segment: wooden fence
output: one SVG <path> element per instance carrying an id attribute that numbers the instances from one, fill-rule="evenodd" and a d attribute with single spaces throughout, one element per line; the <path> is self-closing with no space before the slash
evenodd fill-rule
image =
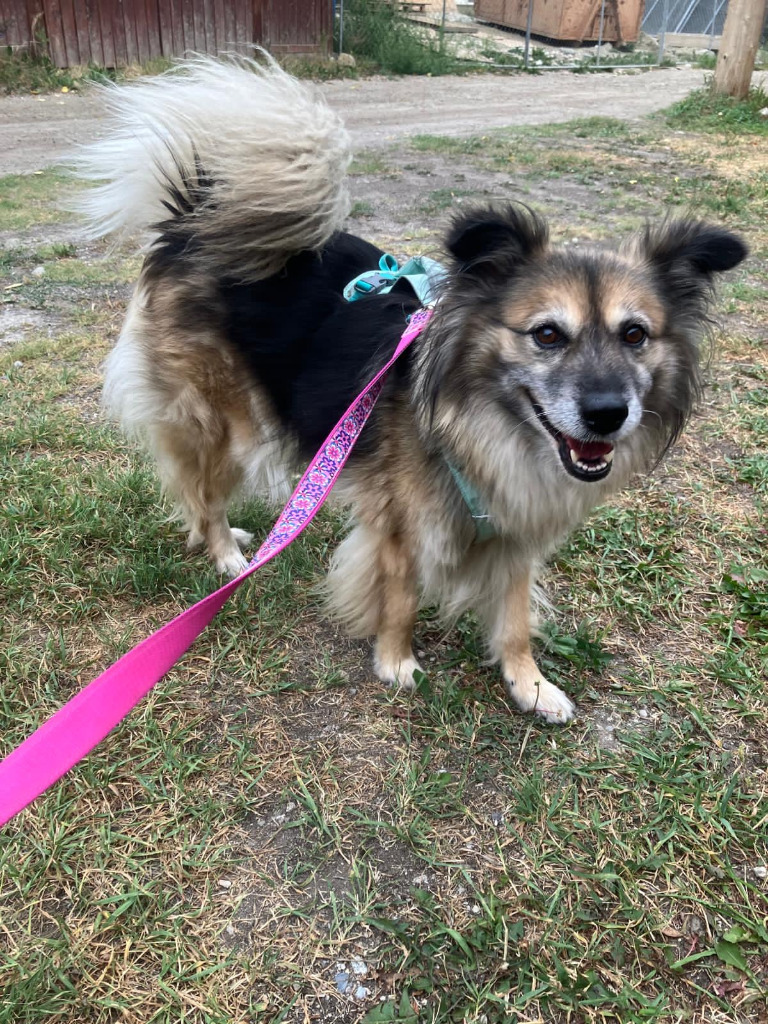
<path id="1" fill-rule="evenodd" d="M 223 51 L 248 53 L 254 44 L 262 45 L 277 55 L 292 53 L 324 53 L 330 51 L 332 31 L 332 0 L 0 0 L 0 45 L 23 47 L 42 39 L 46 40 L 52 61 L 59 67 L 93 64 L 111 68 L 162 57 L 178 57 L 190 52 L 214 54 Z"/>

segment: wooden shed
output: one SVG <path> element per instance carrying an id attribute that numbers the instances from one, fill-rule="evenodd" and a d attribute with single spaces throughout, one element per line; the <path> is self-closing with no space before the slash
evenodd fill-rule
<path id="1" fill-rule="evenodd" d="M 474 9 L 476 19 L 522 31 L 526 29 L 530 3 L 533 3 L 532 31 L 535 35 L 555 40 L 575 43 L 597 40 L 600 33 L 600 16 L 602 0 L 475 0 Z M 604 42 L 621 43 L 637 41 L 645 0 L 606 0 L 604 13 L 602 38 Z"/>
<path id="2" fill-rule="evenodd" d="M 249 53 L 254 43 L 264 46 L 276 55 L 295 53 L 330 53 L 332 40 L 332 0 L 0 0 L 0 46 L 25 47 L 45 39 L 52 61 L 61 68 L 91 63 L 110 68 L 162 57 L 179 57 L 190 52 L 215 54 L 223 51 Z"/>

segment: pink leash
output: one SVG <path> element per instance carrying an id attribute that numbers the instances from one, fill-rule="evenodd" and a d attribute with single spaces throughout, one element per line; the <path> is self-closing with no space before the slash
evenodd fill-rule
<path id="1" fill-rule="evenodd" d="M 87 685 L 0 763 L 0 825 L 4 824 L 47 789 L 96 746 L 183 655 L 220 610 L 232 593 L 253 573 L 289 545 L 313 519 L 331 491 L 379 396 L 382 377 L 425 327 L 433 313 L 424 308 L 413 315 L 392 356 L 342 416 L 311 463 L 274 526 L 247 569 L 236 578 L 185 611 L 136 646 Z"/>

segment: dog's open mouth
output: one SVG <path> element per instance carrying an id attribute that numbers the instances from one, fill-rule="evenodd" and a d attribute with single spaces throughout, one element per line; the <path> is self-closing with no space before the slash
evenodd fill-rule
<path id="1" fill-rule="evenodd" d="M 611 471 L 614 452 L 614 446 L 607 442 L 585 442 L 559 432 L 548 420 L 540 406 L 531 398 L 532 407 L 538 419 L 556 443 L 562 464 L 568 473 L 577 479 L 590 482 L 604 479 Z"/>

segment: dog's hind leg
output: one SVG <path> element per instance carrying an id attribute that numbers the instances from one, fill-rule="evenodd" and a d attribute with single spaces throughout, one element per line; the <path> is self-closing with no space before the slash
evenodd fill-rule
<path id="1" fill-rule="evenodd" d="M 534 712 L 552 723 L 562 723 L 571 719 L 575 711 L 574 705 L 565 693 L 545 679 L 535 663 L 530 647 L 530 608 L 531 566 L 516 567 L 506 592 L 504 602 L 491 642 L 493 653 L 500 657 L 502 670 L 508 694 L 522 711 Z"/>
<path id="2" fill-rule="evenodd" d="M 252 534 L 230 527 L 226 507 L 242 479 L 242 469 L 231 455 L 226 437 L 217 439 L 217 443 L 190 428 L 189 424 L 169 426 L 165 423 L 162 430 L 156 430 L 154 444 L 164 489 L 177 505 L 189 532 L 187 546 L 191 551 L 204 545 L 217 570 L 235 577 L 249 564 L 240 550 L 252 541 Z"/>

